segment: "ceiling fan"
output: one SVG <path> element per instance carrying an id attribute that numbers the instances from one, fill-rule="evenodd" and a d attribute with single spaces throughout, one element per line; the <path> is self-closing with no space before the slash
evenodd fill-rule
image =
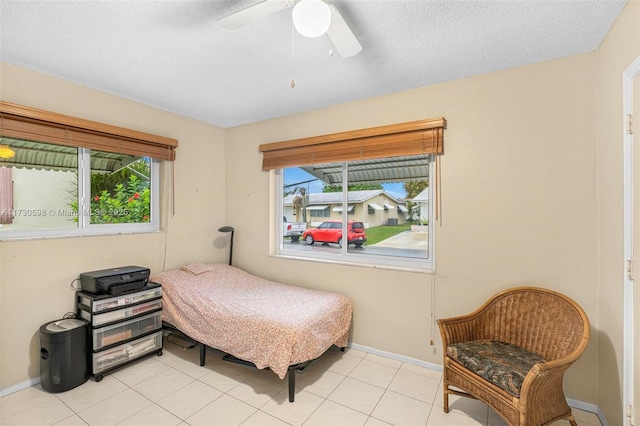
<path id="1" fill-rule="evenodd" d="M 327 3 L 323 0 L 265 0 L 261 2 L 220 19 L 218 23 L 225 28 L 236 29 L 264 18 L 279 11 L 293 7 L 292 17 L 294 26 L 299 33 L 308 37 L 317 37 L 326 33 L 335 48 L 342 57 L 352 57 L 361 51 L 362 47 L 346 22 L 335 6 Z"/>

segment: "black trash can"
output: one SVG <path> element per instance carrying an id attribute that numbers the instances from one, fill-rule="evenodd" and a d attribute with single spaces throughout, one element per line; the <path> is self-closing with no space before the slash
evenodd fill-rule
<path id="1" fill-rule="evenodd" d="M 40 327 L 40 339 L 41 343 L 40 356 L 40 375 L 42 388 L 50 392 L 64 392 L 85 383 L 88 379 L 87 342 L 88 324 L 85 320 L 77 319 L 62 319 L 45 324 Z"/>

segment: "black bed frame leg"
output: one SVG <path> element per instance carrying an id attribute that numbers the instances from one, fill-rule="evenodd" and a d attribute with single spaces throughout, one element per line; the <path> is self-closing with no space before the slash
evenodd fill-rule
<path id="1" fill-rule="evenodd" d="M 200 362 L 200 366 L 204 366 L 205 364 L 205 359 L 206 347 L 204 343 L 199 343 L 199 352 Z"/>
<path id="2" fill-rule="evenodd" d="M 295 392 L 295 370 L 291 368 L 289 368 L 288 373 L 288 377 L 289 397 L 289 402 L 294 402 Z"/>

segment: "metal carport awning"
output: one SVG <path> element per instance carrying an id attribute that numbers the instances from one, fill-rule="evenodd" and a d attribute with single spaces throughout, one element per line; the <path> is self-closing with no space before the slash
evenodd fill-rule
<path id="1" fill-rule="evenodd" d="M 428 178 L 430 155 L 420 155 L 418 156 L 409 156 L 392 158 L 365 160 L 355 161 L 349 162 L 348 174 L 349 184 L 360 183 L 382 183 L 403 182 L 417 180 L 424 180 Z M 299 167 L 308 173 L 329 184 L 342 184 L 342 179 L 343 163 L 325 163 Z"/>
<path id="2" fill-rule="evenodd" d="M 78 149 L 74 147 L 7 138 L 2 138 L 0 143 L 8 145 L 16 153 L 12 158 L 0 159 L 0 166 L 27 169 L 64 171 L 71 171 L 76 172 L 78 168 Z M 112 173 L 125 167 L 141 158 L 135 156 L 91 150 L 91 169 L 93 173 Z"/>

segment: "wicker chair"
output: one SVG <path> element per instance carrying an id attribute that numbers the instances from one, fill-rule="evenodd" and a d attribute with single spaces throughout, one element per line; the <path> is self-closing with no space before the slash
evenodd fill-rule
<path id="1" fill-rule="evenodd" d="M 563 390 L 563 377 L 565 370 L 580 358 L 587 345 L 590 333 L 589 321 L 582 308 L 571 299 L 561 294 L 547 289 L 531 287 L 517 287 L 502 292 L 494 296 L 470 315 L 438 320 L 443 343 L 443 367 L 444 412 L 449 413 L 448 395 L 452 394 L 474 398 L 483 401 L 492 408 L 510 425 L 544 425 L 560 419 L 567 419 L 573 426 L 577 425 L 565 398 Z"/>

